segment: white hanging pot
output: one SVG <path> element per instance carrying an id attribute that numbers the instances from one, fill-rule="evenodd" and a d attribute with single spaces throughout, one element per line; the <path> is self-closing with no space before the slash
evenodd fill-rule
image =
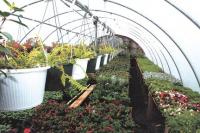
<path id="1" fill-rule="evenodd" d="M 95 69 L 95 70 L 99 70 L 100 68 L 100 64 L 102 55 L 98 55 L 97 58 Z"/>
<path id="2" fill-rule="evenodd" d="M 104 61 L 103 65 L 106 65 L 108 61 L 108 54 L 105 54 Z"/>
<path id="3" fill-rule="evenodd" d="M 5 77 L 5 75 L 1 73 L 0 76 L 0 111 L 15 111 L 29 109 L 38 105 L 42 103 L 44 95 L 45 84 L 46 80 L 47 70 L 51 67 L 41 67 L 37 68 L 19 69 L 0 69 L 6 73 L 7 77 Z"/>
<path id="4" fill-rule="evenodd" d="M 86 76 L 87 65 L 88 63 L 89 58 L 84 58 L 86 59 L 75 59 L 75 63 L 76 62 L 73 66 L 72 74 L 72 78 L 76 80 L 80 80 L 85 78 Z"/>

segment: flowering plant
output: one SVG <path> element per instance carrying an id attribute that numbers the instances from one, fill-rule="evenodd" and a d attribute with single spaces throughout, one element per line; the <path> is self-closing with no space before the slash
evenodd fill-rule
<path id="1" fill-rule="evenodd" d="M 31 45 L 28 43 L 27 42 L 21 45 L 17 42 L 14 41 L 6 43 L 6 46 L 5 46 L 12 54 L 12 56 L 8 56 L 3 53 L 0 53 L 1 57 L 0 58 L 0 68 L 18 69 L 25 68 L 31 68 L 44 66 L 48 65 L 47 57 L 46 56 L 43 46 L 43 44 L 40 39 L 36 38 L 32 41 L 33 45 Z"/>

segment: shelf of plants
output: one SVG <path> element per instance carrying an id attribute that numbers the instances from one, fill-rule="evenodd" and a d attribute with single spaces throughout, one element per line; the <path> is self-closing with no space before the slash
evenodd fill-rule
<path id="1" fill-rule="evenodd" d="M 150 61 L 146 58 L 145 57 L 141 58 L 137 58 L 137 61 L 142 72 L 143 72 L 143 76 L 145 80 L 145 83 L 148 87 L 148 89 L 156 104 L 159 109 L 164 117 L 165 117 L 166 130 L 164 131 L 172 133 L 177 132 L 192 133 L 196 133 L 200 132 L 200 94 L 197 92 L 192 91 L 190 88 L 183 87 L 180 81 L 169 75 L 164 73 L 163 72 L 159 67 L 155 65 Z"/>

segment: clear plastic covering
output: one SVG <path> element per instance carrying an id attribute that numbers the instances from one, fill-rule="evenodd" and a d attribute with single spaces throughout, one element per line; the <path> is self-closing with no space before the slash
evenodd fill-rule
<path id="1" fill-rule="evenodd" d="M 83 41 L 89 43 L 95 40 L 95 28 L 93 22 L 93 17 L 98 16 L 99 20 L 111 28 L 113 33 L 126 36 L 131 38 L 139 44 L 144 50 L 147 57 L 162 68 L 165 72 L 173 75 L 182 81 L 184 85 L 190 87 L 194 90 L 200 92 L 200 60 L 199 55 L 200 33 L 200 19 L 199 15 L 200 9 L 198 6 L 200 2 L 199 0 L 194 0 L 189 2 L 186 0 L 166 0 L 162 1 L 158 0 L 153 0 L 149 1 L 145 0 L 131 0 L 127 1 L 123 0 L 79 0 L 78 2 L 82 3 L 92 14 L 92 16 L 87 13 L 81 8 L 77 6 L 77 0 L 13 0 L 18 7 L 28 6 L 23 8 L 24 12 L 17 13 L 18 17 L 20 17 L 22 22 L 28 25 L 28 28 L 21 26 L 9 21 L 5 23 L 2 30 L 12 34 L 15 40 L 24 41 L 29 38 L 38 35 L 42 38 L 46 45 L 51 45 L 52 42 L 60 41 L 58 42 L 76 43 Z M 98 37 L 111 34 L 102 24 L 98 24 Z M 3 2 L 0 0 L 0 7 L 2 10 L 6 10 Z M 9 18 L 16 19 L 16 15 Z"/>

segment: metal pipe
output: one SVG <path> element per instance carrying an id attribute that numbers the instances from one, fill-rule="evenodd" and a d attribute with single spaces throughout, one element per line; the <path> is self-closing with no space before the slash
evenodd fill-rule
<path id="1" fill-rule="evenodd" d="M 131 21 L 133 23 L 134 23 L 140 27 L 141 27 L 155 38 L 162 46 L 167 52 L 172 60 L 176 68 L 181 81 L 182 82 L 183 81 L 182 78 L 181 74 L 177 65 L 173 57 L 166 47 L 165 46 L 160 39 L 159 39 L 150 31 L 145 27 L 139 23 L 138 23 L 135 21 L 131 19 L 126 17 L 119 14 L 108 11 L 100 10 L 91 10 L 93 11 L 106 13 L 110 14 L 115 15 L 124 19 Z"/>
<path id="2" fill-rule="evenodd" d="M 199 87 L 200 87 L 200 81 L 197 75 L 196 71 L 193 66 L 192 64 L 185 53 L 173 38 L 162 28 L 156 23 L 155 22 L 144 15 L 135 10 L 131 8 L 116 2 L 110 0 L 106 0 L 106 1 L 117 5 L 125 8 L 133 12 L 135 12 L 135 13 L 149 21 L 162 31 L 175 45 L 179 50 L 182 54 L 186 60 L 192 71 L 195 77 Z"/>

